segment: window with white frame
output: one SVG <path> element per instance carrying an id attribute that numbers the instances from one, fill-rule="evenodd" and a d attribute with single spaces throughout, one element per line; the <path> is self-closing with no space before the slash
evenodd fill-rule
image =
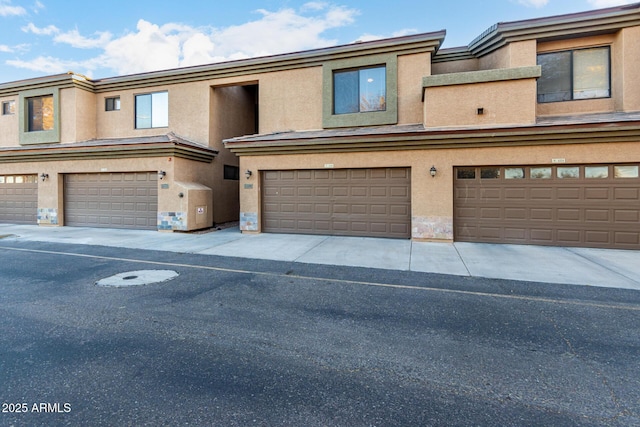
<path id="1" fill-rule="evenodd" d="M 538 81 L 538 87 L 537 91 L 539 103 L 545 103 L 611 97 L 610 47 L 598 47 L 538 54 L 537 62 L 542 68 L 542 74 Z"/>
<path id="2" fill-rule="evenodd" d="M 136 129 L 142 129 L 164 127 L 168 127 L 168 92 L 165 91 L 146 94 L 136 95 L 135 100 L 135 125 Z"/>

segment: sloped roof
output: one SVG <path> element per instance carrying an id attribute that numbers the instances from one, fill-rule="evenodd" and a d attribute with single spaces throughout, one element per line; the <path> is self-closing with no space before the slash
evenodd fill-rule
<path id="1" fill-rule="evenodd" d="M 33 144 L 16 147 L 0 147 L 0 162 L 37 161 L 46 161 L 83 158 L 112 158 L 172 156 L 210 162 L 217 156 L 218 151 L 203 145 L 178 136 L 173 133 L 159 135 L 139 137 L 103 139 L 96 139 L 70 143 L 38 144 Z"/>

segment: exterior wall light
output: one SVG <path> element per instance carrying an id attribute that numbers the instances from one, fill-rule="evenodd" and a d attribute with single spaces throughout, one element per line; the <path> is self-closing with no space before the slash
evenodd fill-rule
<path id="1" fill-rule="evenodd" d="M 252 175 L 252 171 L 250 170 L 246 170 L 245 173 L 246 178 L 249 179 Z"/>
<path id="2" fill-rule="evenodd" d="M 159 172 L 158 170 L 158 177 L 161 181 L 166 175 L 166 171 L 164 171 L 160 170 Z"/>
<path id="3" fill-rule="evenodd" d="M 437 172 L 437 168 L 436 170 L 435 166 L 433 166 L 431 167 L 429 172 L 430 172 L 431 177 L 435 177 Z"/>
<path id="4" fill-rule="evenodd" d="M 44 181 L 49 178 L 49 175 L 45 173 L 42 173 L 40 176 L 41 180 Z"/>

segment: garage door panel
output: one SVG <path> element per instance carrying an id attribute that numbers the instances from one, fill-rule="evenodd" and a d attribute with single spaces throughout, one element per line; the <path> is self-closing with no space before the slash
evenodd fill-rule
<path id="1" fill-rule="evenodd" d="M 37 193 L 38 183 L 36 175 L 0 175 L 0 222 L 4 223 L 27 224 L 37 224 Z"/>
<path id="2" fill-rule="evenodd" d="M 108 227 L 119 228 L 157 229 L 157 172 L 144 172 L 142 173 L 110 173 L 88 174 L 69 174 L 64 177 L 65 225 L 74 226 Z"/>
<path id="3" fill-rule="evenodd" d="M 557 191 L 557 199 L 560 200 L 579 200 L 581 197 L 581 188 L 558 188 Z"/>
<path id="4" fill-rule="evenodd" d="M 530 234 L 531 240 L 537 242 L 549 243 L 553 242 L 553 229 L 531 229 Z"/>
<path id="5" fill-rule="evenodd" d="M 558 221 L 579 221 L 581 220 L 580 216 L 581 211 L 578 209 L 566 209 L 558 208 L 557 211 L 557 217 Z"/>
<path id="6" fill-rule="evenodd" d="M 581 241 L 581 232 L 578 230 L 558 230 L 557 235 L 557 241 L 562 244 L 573 245 Z"/>
<path id="7" fill-rule="evenodd" d="M 520 228 L 508 228 L 508 227 L 504 229 L 504 238 L 509 240 L 513 240 L 514 239 L 520 241 L 526 238 L 527 233 L 526 229 Z"/>
<path id="8" fill-rule="evenodd" d="M 610 214 L 608 209 L 590 209 L 586 208 L 585 211 L 585 220 L 588 222 L 608 222 L 610 219 Z"/>
<path id="9" fill-rule="evenodd" d="M 263 173 L 262 193 L 263 215 L 263 232 L 279 232 L 391 237 L 406 238 L 410 237 L 410 172 L 404 168 L 383 168 L 381 169 L 361 169 L 294 171 L 268 171 Z M 296 212 L 287 212 L 291 217 L 300 217 L 303 213 L 313 216 L 311 228 L 303 227 L 299 222 L 290 227 L 282 227 L 282 222 L 278 220 L 285 215 L 282 206 L 288 204 L 297 205 Z M 283 181 L 275 178 L 276 173 L 293 178 L 287 183 L 298 190 L 295 197 L 284 197 L 280 189 Z M 314 204 L 313 212 L 309 213 L 304 195 L 313 194 Z M 296 176 L 312 176 L 310 180 L 297 179 Z M 400 223 L 401 227 L 392 227 L 392 223 Z"/>
<path id="10" fill-rule="evenodd" d="M 588 200 L 592 199 L 595 200 L 608 200 L 610 196 L 610 188 L 585 188 L 585 199 Z"/>
<path id="11" fill-rule="evenodd" d="M 615 243 L 621 245 L 629 245 L 632 247 L 640 244 L 640 233 L 636 232 L 614 232 Z"/>
<path id="12" fill-rule="evenodd" d="M 640 220 L 640 210 L 614 210 L 615 222 L 621 222 L 638 223 Z"/>
<path id="13" fill-rule="evenodd" d="M 616 188 L 614 191 L 614 200 L 638 200 L 639 196 L 639 190 L 634 188 Z"/>
<path id="14" fill-rule="evenodd" d="M 497 227 L 482 226 L 484 227 L 479 227 L 479 237 L 487 239 L 499 239 L 502 237 L 501 228 Z"/>
<path id="15" fill-rule="evenodd" d="M 464 167 L 464 173 L 456 172 L 454 176 L 454 240 L 477 242 L 502 242 L 531 244 L 639 249 L 640 227 L 640 178 L 621 178 L 613 173 L 614 165 L 596 167 L 604 171 L 596 176 L 592 174 L 593 166 L 579 165 L 563 168 L 572 170 L 572 178 L 560 178 L 556 169 L 561 167 L 518 167 L 524 172 L 519 179 L 479 179 L 480 168 Z M 545 178 L 532 178 L 535 170 L 545 170 Z M 500 177 L 507 177 L 505 170 L 511 168 L 503 168 Z M 500 190 L 500 197 L 496 198 L 497 190 Z M 501 238 L 497 230 L 501 230 Z"/>

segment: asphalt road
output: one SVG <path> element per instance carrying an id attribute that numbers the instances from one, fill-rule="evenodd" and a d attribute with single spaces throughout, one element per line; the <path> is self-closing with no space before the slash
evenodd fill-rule
<path id="1" fill-rule="evenodd" d="M 312 265 L 100 247 L 0 241 L 0 425 L 5 426 L 141 426 L 145 425 L 240 426 L 640 426 L 640 291 L 495 280 L 383 270 Z M 119 288 L 95 286 L 100 279 L 137 270 L 172 270 L 179 276 L 164 282 Z"/>

